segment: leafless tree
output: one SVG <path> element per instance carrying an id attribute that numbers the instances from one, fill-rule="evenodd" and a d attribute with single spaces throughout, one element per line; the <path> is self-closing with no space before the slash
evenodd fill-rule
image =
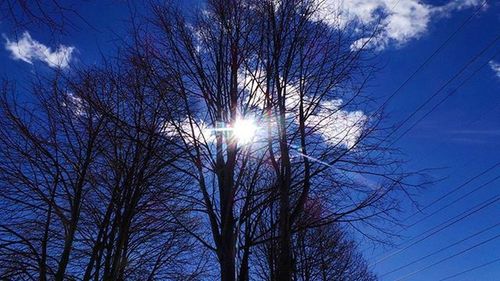
<path id="1" fill-rule="evenodd" d="M 6 82 L 0 106 L 0 172 L 0 206 L 3 212 L 0 227 L 0 275 L 5 278 L 51 280 L 191 280 L 212 278 L 224 280 L 375 280 L 354 245 L 352 234 L 365 234 L 366 227 L 383 234 L 387 226 L 398 221 L 392 216 L 398 205 L 395 194 L 407 191 L 409 174 L 401 169 L 399 161 L 385 145 L 381 109 L 364 91 L 373 71 L 366 41 L 358 41 L 360 30 L 365 30 L 364 39 L 376 33 L 353 23 L 344 22 L 340 12 L 325 13 L 325 1 L 307 0 L 259 1 L 254 0 L 209 0 L 202 9 L 187 13 L 170 3 L 152 3 L 151 12 L 145 20 L 133 19 L 130 37 L 116 59 L 107 60 L 102 66 L 55 74 L 55 78 L 37 82 L 26 101 L 16 99 L 15 89 Z"/>
<path id="2" fill-rule="evenodd" d="M 376 276 L 368 270 L 365 260 L 358 251 L 353 238 L 349 236 L 346 229 L 335 223 L 326 224 L 319 227 L 308 227 L 311 220 L 316 220 L 320 215 L 322 211 L 321 206 L 312 201 L 308 201 L 306 210 L 300 216 L 296 224 L 303 227 L 292 234 L 292 240 L 293 280 L 361 280 L 368 281 L 377 280 Z M 278 244 L 271 240 L 256 247 L 256 252 L 253 258 L 255 265 L 255 274 L 259 280 L 276 280 L 277 266 L 276 264 Z"/>
<path id="3" fill-rule="evenodd" d="M 251 247 L 269 240 L 276 241 L 276 280 L 291 280 L 293 273 L 293 234 L 298 228 L 296 222 L 311 196 L 321 199 L 327 211 L 307 226 L 311 227 L 344 221 L 370 222 L 376 219 L 392 220 L 391 211 L 398 207 L 392 195 L 403 187 L 408 174 L 400 171 L 398 161 L 393 160 L 379 138 L 383 131 L 380 127 L 380 110 L 369 116 L 360 111 L 369 112 L 373 103 L 361 93 L 373 69 L 366 60 L 364 45 L 356 45 L 356 26 L 344 25 L 340 20 L 333 26 L 322 21 L 322 1 L 246 1 L 212 0 L 200 11 L 187 15 L 171 5 L 156 5 L 152 32 L 145 32 L 141 41 L 150 49 L 151 64 L 157 76 L 164 77 L 177 96 L 184 100 L 183 106 L 166 110 L 184 116 L 177 119 L 169 117 L 168 135 L 178 139 L 186 157 L 180 168 L 197 183 L 199 206 L 195 209 L 204 215 L 212 236 L 196 235 L 200 242 L 216 254 L 222 280 L 247 279 L 248 266 L 236 267 L 247 264 Z M 253 129 L 246 120 L 252 120 L 259 126 L 251 143 L 242 143 L 238 136 L 239 125 L 246 124 L 249 131 Z"/>
<path id="4" fill-rule="evenodd" d="M 294 252 L 293 256 L 295 265 L 294 280 L 341 280 L 372 281 L 377 280 L 376 276 L 368 270 L 366 262 L 357 250 L 356 245 L 341 228 L 334 224 L 329 224 L 315 228 L 311 228 L 301 231 L 293 238 L 294 246 Z"/>
<path id="5" fill-rule="evenodd" d="M 195 253 L 190 236 L 179 227 L 179 221 L 194 227 L 195 222 L 190 219 L 186 206 L 176 199 L 183 196 L 185 184 L 177 177 L 170 164 L 177 156 L 160 133 L 163 125 L 159 117 L 160 107 L 154 113 L 147 104 L 154 103 L 154 97 L 142 81 L 144 73 L 126 65 L 117 70 L 109 69 L 95 69 L 78 72 L 74 75 L 38 84 L 33 89 L 30 103 L 16 101 L 6 85 L 3 92 L 2 109 L 1 144 L 2 148 L 1 181 L 2 194 L 0 200 L 3 211 L 0 252 L 2 263 L 1 278 L 53 280 L 79 279 L 86 280 L 123 280 L 127 275 L 132 278 L 148 276 L 147 280 L 195 278 L 203 261 L 192 262 L 185 253 Z"/>

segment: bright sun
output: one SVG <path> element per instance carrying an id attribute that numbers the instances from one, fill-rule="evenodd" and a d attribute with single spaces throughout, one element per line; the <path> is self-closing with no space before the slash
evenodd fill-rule
<path id="1" fill-rule="evenodd" d="M 237 119 L 233 126 L 233 135 L 239 144 L 243 145 L 246 144 L 250 143 L 253 139 L 256 133 L 257 129 L 257 127 L 252 119 Z"/>

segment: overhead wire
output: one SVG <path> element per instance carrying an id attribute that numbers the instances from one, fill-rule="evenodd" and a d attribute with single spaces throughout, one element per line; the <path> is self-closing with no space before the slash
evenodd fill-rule
<path id="1" fill-rule="evenodd" d="M 415 216 L 416 215 L 420 214 L 425 210 L 439 202 L 449 196 L 450 196 L 459 190 L 466 186 L 473 181 L 483 176 L 494 169 L 500 166 L 500 161 L 498 161 L 491 166 L 470 178 L 455 188 L 437 198 L 430 203 L 421 208 L 420 209 L 420 210 L 405 218 L 405 220 L 407 220 Z"/>
<path id="2" fill-rule="evenodd" d="M 498 235 L 489 238 L 471 246 L 452 255 L 446 257 L 436 262 L 422 268 L 418 270 L 412 272 L 404 276 L 394 280 L 395 281 L 401 281 L 406 279 L 416 274 L 438 265 L 472 250 L 478 247 L 486 244 L 499 238 L 500 234 L 496 234 Z"/>
<path id="3" fill-rule="evenodd" d="M 394 140 L 389 144 L 392 145 L 398 141 L 410 131 L 424 119 L 433 112 L 442 104 L 452 96 L 456 91 L 467 83 L 472 78 L 492 60 L 499 53 L 497 52 L 487 60 L 478 68 L 470 75 L 460 83 L 457 87 L 452 90 L 442 99 L 429 110 L 414 123 L 409 127 L 400 135 Z M 426 105 L 435 97 L 436 97 L 438 93 L 442 91 L 446 86 L 443 86 L 433 95 L 427 100 L 423 103 L 419 109 L 423 108 Z M 496 43 L 500 38 L 500 36 L 497 36 L 493 43 Z M 484 53 L 488 49 L 483 49 Z M 404 120 L 408 120 L 412 118 L 408 118 Z M 413 112 L 415 113 L 419 111 L 418 110 Z M 492 46 L 490 45 L 488 48 Z M 465 69 L 462 70 L 465 71 Z M 414 115 L 409 115 L 412 116 Z"/>
<path id="4" fill-rule="evenodd" d="M 498 258 L 493 260 L 479 265 L 469 269 L 463 271 L 446 277 L 438 280 L 439 281 L 443 281 L 451 279 L 462 275 L 488 266 L 495 263 L 500 262 L 500 258 Z"/>
<path id="5" fill-rule="evenodd" d="M 439 225 L 428 230 L 416 236 L 407 242 L 411 242 L 404 247 L 397 250 L 381 258 L 370 264 L 370 266 L 378 264 L 406 250 L 423 241 L 428 239 L 438 233 L 448 228 L 469 217 L 490 206 L 500 200 L 500 195 L 497 195 L 482 202 L 454 217 L 444 222 Z"/>
<path id="6" fill-rule="evenodd" d="M 382 104 L 375 112 L 377 112 L 383 109 L 385 105 L 387 105 L 401 90 L 405 86 L 434 58 L 437 54 L 441 52 L 448 43 L 475 17 L 483 7 L 487 4 L 488 0 L 485 0 L 479 5 L 477 9 L 458 26 L 438 47 L 438 48 L 433 51 L 430 56 L 427 57 L 410 75 Z"/>
<path id="7" fill-rule="evenodd" d="M 443 206 L 436 210 L 431 214 L 425 216 L 413 223 L 407 226 L 406 226 L 404 230 L 406 230 L 416 225 L 433 216 L 445 209 L 455 204 L 463 199 L 488 186 L 492 183 L 500 179 L 500 175 L 499 175 L 488 181 L 487 182 L 480 185 L 474 189 L 466 193 L 449 203 Z"/>
<path id="8" fill-rule="evenodd" d="M 495 224 L 465 237 L 460 240 L 441 248 L 426 255 L 405 264 L 389 271 L 379 276 L 383 277 L 393 273 L 410 266 L 419 262 L 427 259 L 435 255 L 455 246 L 460 244 L 484 233 L 499 226 L 500 226 L 500 222 L 499 222 Z"/>

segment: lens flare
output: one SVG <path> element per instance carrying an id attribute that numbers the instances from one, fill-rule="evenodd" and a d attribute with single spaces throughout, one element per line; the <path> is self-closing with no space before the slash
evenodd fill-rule
<path id="1" fill-rule="evenodd" d="M 257 130 L 257 126 L 255 124 L 254 120 L 250 119 L 237 119 L 235 123 L 233 125 L 233 135 L 236 140 L 237 140 L 238 144 L 242 145 L 250 143 L 254 138 Z"/>

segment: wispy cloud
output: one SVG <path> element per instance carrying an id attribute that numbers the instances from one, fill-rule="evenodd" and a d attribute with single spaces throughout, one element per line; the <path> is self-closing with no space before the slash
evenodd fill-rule
<path id="1" fill-rule="evenodd" d="M 495 73 L 498 78 L 500 78 L 500 63 L 496 62 L 492 60 L 492 61 L 489 62 L 490 67 Z"/>
<path id="2" fill-rule="evenodd" d="M 374 48 L 378 50 L 382 50 L 391 45 L 400 46 L 409 41 L 420 37 L 427 31 L 432 19 L 446 16 L 453 12 L 482 5 L 484 0 L 453 0 L 444 5 L 436 6 L 424 3 L 419 0 L 350 0 L 346 1 L 326 0 L 322 9 L 321 18 L 331 25 L 342 28 L 348 24 L 355 21 L 365 26 L 370 26 L 379 25 L 380 31 L 374 38 L 365 37 L 361 38 L 353 44 L 352 48 L 358 48 L 366 43 L 368 47 Z M 331 11 L 339 11 L 335 14 Z"/>
<path id="3" fill-rule="evenodd" d="M 59 45 L 56 50 L 55 50 L 33 39 L 29 33 L 26 30 L 17 41 L 12 41 L 4 36 L 6 40 L 5 47 L 11 54 L 14 59 L 23 61 L 32 64 L 35 59 L 46 63 L 51 67 L 67 68 L 72 57 L 73 52 L 75 48 L 71 46 Z"/>
<path id="4" fill-rule="evenodd" d="M 477 135 L 490 136 L 500 136 L 500 129 L 470 129 L 466 130 L 452 130 L 448 132 L 455 135 L 472 135 L 479 136 Z"/>
<path id="5" fill-rule="evenodd" d="M 465 129 L 451 130 L 447 131 L 448 137 L 446 138 L 452 141 L 460 143 L 469 144 L 483 144 L 498 143 L 498 138 L 500 135 L 500 129 L 488 128 L 483 129 Z"/>

